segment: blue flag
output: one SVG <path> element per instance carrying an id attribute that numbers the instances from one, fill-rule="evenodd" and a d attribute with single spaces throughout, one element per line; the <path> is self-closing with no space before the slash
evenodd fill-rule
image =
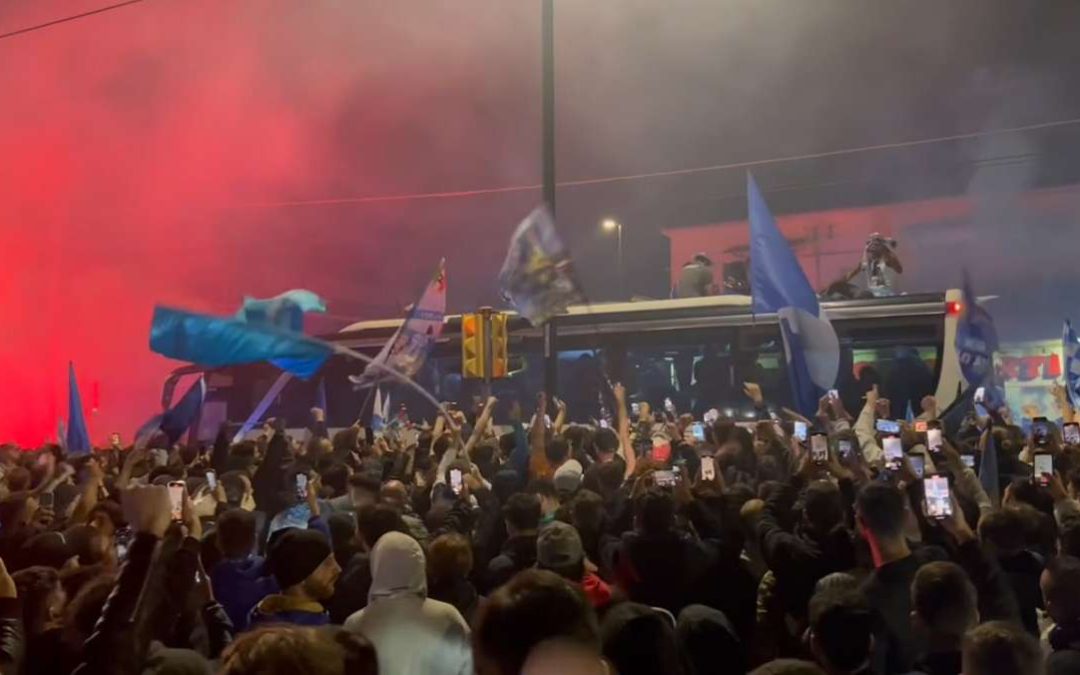
<path id="1" fill-rule="evenodd" d="M 183 434 L 188 430 L 198 417 L 205 397 L 206 390 L 204 378 L 200 376 L 184 395 L 175 407 L 169 409 L 162 413 L 151 418 L 136 431 L 134 445 L 137 449 L 146 447 L 155 434 L 161 432 L 166 438 L 170 446 L 176 443 Z"/>
<path id="2" fill-rule="evenodd" d="M 751 247 L 751 287 L 754 313 L 777 313 L 784 342 L 788 373 L 792 388 L 795 407 L 801 414 L 811 418 L 817 409 L 820 397 L 834 386 L 839 368 L 839 344 L 835 332 L 788 243 L 781 233 L 752 176 L 748 172 L 747 181 Z"/>
<path id="3" fill-rule="evenodd" d="M 315 293 L 302 289 L 291 290 L 269 299 L 257 299 L 245 296 L 241 309 L 237 313 L 236 318 L 250 324 L 271 326 L 284 330 L 302 333 L 304 314 L 308 312 L 326 313 L 326 302 Z"/>
<path id="4" fill-rule="evenodd" d="M 585 301 L 577 280 L 569 252 L 556 231 L 550 212 L 543 205 L 531 212 L 514 232 L 499 277 L 499 283 L 503 296 L 513 305 L 517 312 L 535 326 L 543 324 L 554 316 L 565 312 L 569 305 Z"/>
<path id="5" fill-rule="evenodd" d="M 915 422 L 916 418 L 910 399 L 908 399 L 907 402 L 905 414 L 905 419 L 909 424 Z"/>
<path id="6" fill-rule="evenodd" d="M 980 482 L 995 507 L 999 506 L 1001 494 L 1000 489 L 997 451 L 993 433 L 989 432 L 986 445 L 983 451 L 979 471 Z"/>
<path id="7" fill-rule="evenodd" d="M 327 399 L 325 377 L 320 377 L 317 385 L 315 406 L 325 413 L 327 412 Z"/>
<path id="8" fill-rule="evenodd" d="M 150 350 L 167 357 L 213 367 L 220 367 L 268 361 L 289 373 L 305 379 L 310 378 L 319 370 L 332 353 L 331 345 L 300 334 L 266 325 L 252 324 L 240 320 L 193 313 L 157 305 L 154 311 L 150 339 Z"/>
<path id="9" fill-rule="evenodd" d="M 68 420 L 66 432 L 66 451 L 71 454 L 88 454 L 91 450 L 91 445 L 82 405 L 73 362 L 69 362 L 69 405 Z"/>
<path id="10" fill-rule="evenodd" d="M 1063 347 L 1065 382 L 1065 388 L 1070 402 L 1074 409 L 1080 407 L 1080 341 L 1069 320 L 1065 320 L 1063 334 Z"/>
<path id="11" fill-rule="evenodd" d="M 999 346 L 992 316 L 978 304 L 977 299 L 972 289 L 969 276 L 965 270 L 963 285 L 963 299 L 961 313 L 958 321 L 955 344 L 962 374 L 970 387 L 986 386 L 988 391 L 993 384 L 993 355 Z"/>

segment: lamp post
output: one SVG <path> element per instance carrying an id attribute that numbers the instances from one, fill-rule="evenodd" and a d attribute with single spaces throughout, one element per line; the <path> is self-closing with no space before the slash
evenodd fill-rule
<path id="1" fill-rule="evenodd" d="M 615 231 L 617 239 L 617 274 L 619 282 L 619 287 L 620 295 L 625 295 L 623 265 L 623 226 L 620 222 L 612 218 L 606 218 L 601 222 L 601 226 L 604 231 L 608 232 Z"/>

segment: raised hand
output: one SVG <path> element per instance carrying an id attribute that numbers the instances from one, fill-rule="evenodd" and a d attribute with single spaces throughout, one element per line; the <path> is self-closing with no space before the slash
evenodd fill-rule
<path id="1" fill-rule="evenodd" d="M 764 401 L 761 388 L 759 384 L 752 382 L 744 382 L 744 393 L 753 403 L 756 407 L 762 405 Z"/>
<path id="2" fill-rule="evenodd" d="M 122 494 L 122 508 L 124 516 L 135 532 L 151 534 L 159 538 L 163 536 L 171 521 L 171 504 L 167 487 L 151 485 L 134 487 L 127 490 Z"/>

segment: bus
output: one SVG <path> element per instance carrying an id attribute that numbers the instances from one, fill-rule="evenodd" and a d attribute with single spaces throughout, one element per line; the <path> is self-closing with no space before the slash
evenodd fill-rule
<path id="1" fill-rule="evenodd" d="M 580 305 L 555 318 L 549 331 L 530 325 L 511 311 L 508 323 L 510 375 L 491 384 L 492 393 L 504 401 L 517 399 L 527 411 L 536 393 L 545 388 L 545 369 L 555 373 L 554 394 L 566 402 L 572 421 L 597 419 L 611 406 L 610 383 L 622 381 L 632 402 L 646 401 L 658 411 L 669 398 L 678 410 L 700 415 L 710 408 L 732 418 L 751 414 L 751 405 L 744 392 L 744 382 L 758 382 L 772 408 L 792 407 L 783 346 L 776 314 L 753 314 L 749 296 L 720 295 L 694 298 Z M 836 388 L 849 413 L 858 415 L 865 391 L 875 384 L 891 404 L 894 418 L 903 418 L 909 408 L 918 415 L 923 397 L 934 394 L 941 410 L 955 399 L 962 381 L 954 345 L 962 292 L 954 289 L 943 292 L 870 299 L 822 302 L 840 341 L 841 365 Z M 348 377 L 362 371 L 363 363 L 335 354 L 314 379 L 289 381 L 271 403 L 265 417 L 284 417 L 290 427 L 303 427 L 322 387 L 326 393 L 328 427 L 344 427 L 371 415 L 371 389 L 355 390 Z M 179 378 L 206 372 L 207 396 L 198 434 L 200 439 L 210 438 L 221 420 L 246 420 L 281 373 L 268 363 L 209 370 L 190 365 L 173 371 L 165 387 L 174 388 Z M 481 399 L 485 383 L 461 377 L 460 314 L 445 318 L 443 333 L 415 380 L 437 398 L 467 408 Z M 373 356 L 401 325 L 403 319 L 358 322 L 323 338 Z M 433 406 L 407 387 L 386 380 L 379 386 L 397 413 L 401 408 L 414 419 L 433 418 Z"/>

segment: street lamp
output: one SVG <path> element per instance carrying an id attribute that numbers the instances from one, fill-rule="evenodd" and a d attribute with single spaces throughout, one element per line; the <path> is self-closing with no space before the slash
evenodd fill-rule
<path id="1" fill-rule="evenodd" d="M 625 295 L 623 267 L 623 239 L 622 235 L 623 227 L 621 223 L 612 218 L 607 218 L 601 221 L 601 228 L 607 232 L 615 231 L 617 238 L 617 273 L 619 281 L 619 289 L 621 295 Z"/>

